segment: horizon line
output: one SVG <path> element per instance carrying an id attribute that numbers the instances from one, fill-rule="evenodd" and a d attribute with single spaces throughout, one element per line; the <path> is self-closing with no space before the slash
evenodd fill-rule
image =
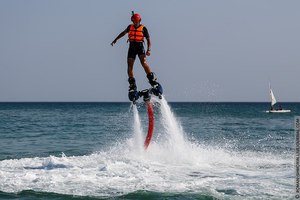
<path id="1" fill-rule="evenodd" d="M 129 101 L 0 101 L 0 103 L 132 103 Z M 168 103 L 271 103 L 268 101 L 168 101 Z M 278 102 L 277 104 L 288 103 L 300 103 L 300 101 L 286 101 L 282 102 Z"/>

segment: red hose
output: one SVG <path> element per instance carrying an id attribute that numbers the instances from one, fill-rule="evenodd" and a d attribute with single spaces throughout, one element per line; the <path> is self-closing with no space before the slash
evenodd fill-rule
<path id="1" fill-rule="evenodd" d="M 145 140 L 144 145 L 145 150 L 147 149 L 151 140 L 153 134 L 154 126 L 154 116 L 153 107 L 151 101 L 148 101 L 147 104 L 148 117 L 149 121 L 148 128 L 148 133 Z"/>

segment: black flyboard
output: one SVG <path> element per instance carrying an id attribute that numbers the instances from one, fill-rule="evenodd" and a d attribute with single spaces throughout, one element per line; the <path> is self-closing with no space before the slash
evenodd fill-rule
<path id="1" fill-rule="evenodd" d="M 156 86 L 151 88 L 142 90 L 141 91 L 137 91 L 128 94 L 130 100 L 135 104 L 137 100 L 141 97 L 143 97 L 143 99 L 145 102 L 150 100 L 152 94 L 159 97 L 160 100 L 162 97 L 163 90 L 162 86 L 158 83 Z"/>

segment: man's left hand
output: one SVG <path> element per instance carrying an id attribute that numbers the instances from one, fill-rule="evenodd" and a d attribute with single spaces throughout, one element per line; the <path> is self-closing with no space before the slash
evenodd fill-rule
<path id="1" fill-rule="evenodd" d="M 146 55 L 149 56 L 150 56 L 151 52 L 150 50 L 147 50 Z"/>

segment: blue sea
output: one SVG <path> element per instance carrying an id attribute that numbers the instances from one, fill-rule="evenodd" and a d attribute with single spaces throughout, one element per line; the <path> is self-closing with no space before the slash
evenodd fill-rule
<path id="1" fill-rule="evenodd" d="M 155 121 L 153 137 L 147 150 L 142 147 L 148 130 L 148 118 L 146 105 L 142 101 L 136 104 L 124 103 L 0 103 L 0 199 L 36 200 L 89 199 L 200 199 L 206 200 L 215 199 L 294 199 L 295 193 L 295 137 L 294 124 L 295 116 L 300 116 L 300 103 L 283 103 L 282 108 L 291 109 L 292 113 L 271 114 L 265 112 L 270 108 L 270 103 L 173 103 L 163 99 L 152 98 Z"/>

